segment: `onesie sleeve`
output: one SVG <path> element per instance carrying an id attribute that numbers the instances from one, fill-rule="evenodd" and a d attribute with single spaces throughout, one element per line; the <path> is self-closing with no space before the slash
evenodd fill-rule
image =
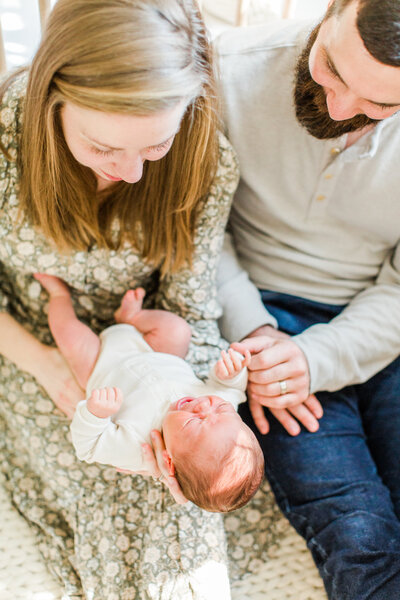
<path id="1" fill-rule="evenodd" d="M 96 462 L 113 466 L 118 468 L 136 471 L 141 470 L 142 466 L 141 444 L 147 441 L 140 438 L 136 431 L 132 428 L 123 424 L 114 423 L 110 418 L 98 418 L 87 410 L 86 400 L 79 402 L 70 427 L 73 444 L 79 459 L 91 463 Z"/>

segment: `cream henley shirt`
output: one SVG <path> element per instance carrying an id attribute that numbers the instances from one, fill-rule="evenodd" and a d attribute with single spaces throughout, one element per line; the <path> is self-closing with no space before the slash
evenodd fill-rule
<path id="1" fill-rule="evenodd" d="M 364 382 L 394 360 L 400 353 L 400 112 L 382 121 L 346 150 L 346 135 L 334 140 L 319 140 L 311 136 L 296 120 L 293 99 L 294 68 L 313 24 L 303 22 L 286 24 L 272 32 L 265 25 L 225 32 L 216 43 L 220 59 L 220 76 L 228 136 L 238 154 L 241 179 L 231 212 L 230 225 L 238 258 L 257 288 L 290 294 L 321 302 L 347 306 L 330 324 L 316 324 L 293 338 L 307 356 L 311 377 L 311 392 L 325 390 L 334 391 L 347 385 Z M 262 324 L 277 325 L 274 318 L 264 309 L 259 295 L 239 265 L 227 240 L 219 274 L 219 298 L 223 306 L 222 333 L 229 340 L 240 339 Z"/>

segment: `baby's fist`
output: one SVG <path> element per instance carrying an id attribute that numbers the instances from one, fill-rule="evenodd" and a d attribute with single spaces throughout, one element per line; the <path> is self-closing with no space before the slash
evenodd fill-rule
<path id="1" fill-rule="evenodd" d="M 107 418 L 117 413 L 121 406 L 123 398 L 122 395 L 122 391 L 118 388 L 111 388 L 94 389 L 90 397 L 87 401 L 87 408 L 93 415 L 99 418 Z"/>

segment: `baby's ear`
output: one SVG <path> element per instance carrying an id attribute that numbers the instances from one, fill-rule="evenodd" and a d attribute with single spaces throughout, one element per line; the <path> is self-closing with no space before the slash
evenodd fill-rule
<path id="1" fill-rule="evenodd" d="M 170 476 L 174 476 L 175 474 L 175 467 L 173 463 L 172 459 L 167 450 L 164 450 L 162 454 L 162 458 Z"/>

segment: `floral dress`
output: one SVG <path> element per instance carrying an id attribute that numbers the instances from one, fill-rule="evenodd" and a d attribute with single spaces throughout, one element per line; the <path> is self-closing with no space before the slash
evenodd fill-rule
<path id="1" fill-rule="evenodd" d="M 59 411 L 35 379 L 0 355 L 0 464 L 14 502 L 21 513 L 37 530 L 39 546 L 48 566 L 64 586 L 66 598 L 121 600 L 201 600 L 222 599 L 229 596 L 227 588 L 227 570 L 236 577 L 256 566 L 261 549 L 276 541 L 275 518 L 278 513 L 269 491 L 262 492 L 244 509 L 226 517 L 225 526 L 222 515 L 207 513 L 190 503 L 184 506 L 176 505 L 165 486 L 148 478 L 118 474 L 113 468 L 78 461 L 71 445 L 68 419 Z M 54 344 L 46 322 L 47 295 L 32 275 L 36 271 L 57 275 L 69 284 L 77 316 L 98 333 L 113 322 L 113 315 L 126 289 L 141 286 L 147 290 L 153 306 L 177 312 L 190 323 L 193 335 L 188 359 L 199 376 L 203 376 L 224 346 L 215 321 L 220 313 L 215 290 L 215 273 L 232 196 L 238 179 L 235 156 L 227 141 L 221 135 L 219 167 L 198 219 L 193 264 L 158 282 L 155 271 L 128 242 L 118 252 L 96 248 L 63 255 L 27 222 L 18 220 L 18 172 L 15 162 L 0 155 L 0 306 L 45 344 Z M 13 159 L 17 156 L 26 80 L 22 75 L 10 87 L 0 107 L 0 137 Z M 210 587 L 210 575 L 220 581 L 220 592 L 215 592 L 215 581 Z"/>

